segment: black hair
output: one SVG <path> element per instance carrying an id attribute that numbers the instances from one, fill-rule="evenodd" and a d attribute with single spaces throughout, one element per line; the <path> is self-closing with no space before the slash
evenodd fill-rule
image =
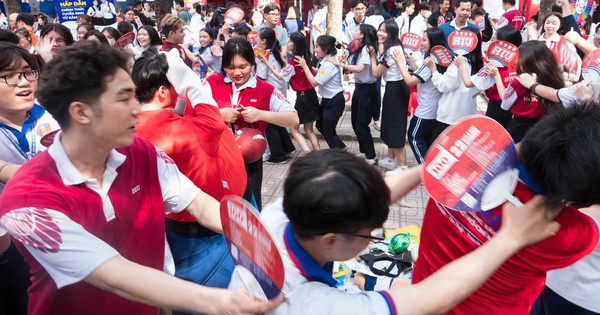
<path id="1" fill-rule="evenodd" d="M 22 12 L 17 15 L 15 22 L 19 22 L 21 21 L 25 23 L 25 24 L 29 26 L 33 26 L 35 22 L 35 17 L 31 14 Z"/>
<path id="2" fill-rule="evenodd" d="M 486 12 L 482 7 L 478 7 L 471 11 L 471 17 L 472 19 L 477 16 L 485 16 Z"/>
<path id="3" fill-rule="evenodd" d="M 551 205 L 557 205 L 568 201 L 577 207 L 584 207 L 600 202 L 600 168 L 600 148 L 597 144 L 600 133 L 600 104 L 593 102 L 586 102 L 566 109 L 562 109 L 546 117 L 531 127 L 522 140 L 520 147 L 520 158 L 521 162 L 538 187 L 543 190 Z"/>
<path id="4" fill-rule="evenodd" d="M 545 32 L 544 27 L 546 22 L 549 17 L 553 16 L 558 18 L 559 19 L 560 27 L 555 32 L 561 35 L 564 35 L 563 22 L 562 17 L 562 13 L 552 12 L 551 13 L 544 17 L 542 21 L 542 31 Z"/>
<path id="5" fill-rule="evenodd" d="M 381 7 L 375 4 L 370 4 L 366 13 L 366 16 L 379 15 L 383 14 L 382 13 L 382 11 Z"/>
<path id="6" fill-rule="evenodd" d="M 31 35 L 28 30 L 24 28 L 21 28 L 14 31 L 14 33 L 18 36 L 20 35 L 24 37 L 31 43 L 32 41 Z"/>
<path id="7" fill-rule="evenodd" d="M 26 50 L 19 46 L 11 42 L 0 41 L 0 71 L 16 66 L 20 66 L 20 61 L 23 60 L 27 63 L 32 70 L 39 70 L 38 63 L 35 56 Z"/>
<path id="8" fill-rule="evenodd" d="M 177 4 L 181 6 L 182 7 L 184 7 L 184 1 L 182 0 L 174 0 L 174 4 Z"/>
<path id="9" fill-rule="evenodd" d="M 515 6 L 516 4 L 516 0 L 502 0 L 503 5 L 505 3 L 512 5 L 510 6 Z"/>
<path id="10" fill-rule="evenodd" d="M 516 46 L 516 47 L 520 47 L 522 43 L 522 36 L 519 30 L 515 27 L 511 25 L 507 25 L 498 29 L 497 28 L 496 39 L 506 41 Z"/>
<path id="11" fill-rule="evenodd" d="M 269 2 L 268 4 L 264 6 L 263 11 L 263 13 L 268 14 L 272 11 L 278 10 L 279 12 L 281 7 L 274 2 Z"/>
<path id="12" fill-rule="evenodd" d="M 239 56 L 247 62 L 255 69 L 256 67 L 256 62 L 254 52 L 251 44 L 245 39 L 237 37 L 238 38 L 230 38 L 225 44 L 223 48 L 221 71 L 222 75 L 226 75 L 225 69 L 230 66 L 235 56 Z"/>
<path id="13" fill-rule="evenodd" d="M 202 29 L 198 32 L 204 32 L 208 34 L 211 40 L 211 42 L 208 46 L 204 47 L 200 47 L 199 52 L 201 55 L 206 49 L 210 49 L 210 48 L 214 43 L 214 38 L 215 36 L 213 32 L 210 28 L 206 27 Z"/>
<path id="14" fill-rule="evenodd" d="M 119 33 L 123 35 L 134 31 L 134 26 L 130 23 L 126 21 L 122 21 L 117 24 L 117 29 L 119 32 Z"/>
<path id="15" fill-rule="evenodd" d="M 246 24 L 241 24 L 243 25 L 239 25 L 233 29 L 233 33 L 234 32 L 241 36 L 247 37 L 251 30 L 250 29 Z"/>
<path id="16" fill-rule="evenodd" d="M 259 38 L 266 40 L 266 47 L 270 49 L 271 53 L 274 57 L 277 62 L 281 67 L 285 67 L 286 63 L 281 56 L 281 48 L 278 40 L 276 37 L 274 29 L 269 27 L 265 27 L 260 30 L 259 34 Z"/>
<path id="17" fill-rule="evenodd" d="M 355 8 L 358 4 L 362 4 L 366 6 L 366 1 L 364 0 L 350 0 L 349 2 L 350 8 Z"/>
<path id="18" fill-rule="evenodd" d="M 83 23 L 79 25 L 78 25 L 76 29 L 79 30 L 79 28 L 83 28 L 82 27 L 86 29 L 86 32 L 88 32 L 92 30 L 94 30 L 94 26 L 92 24 L 88 23 Z"/>
<path id="19" fill-rule="evenodd" d="M 482 7 L 483 0 L 471 0 L 472 5 L 477 5 L 478 7 Z"/>
<path id="20" fill-rule="evenodd" d="M 283 207 L 295 234 L 302 239 L 310 239 L 316 236 L 328 233 L 356 233 L 360 230 L 366 228 L 372 229 L 381 227 L 388 217 L 390 201 L 390 192 L 379 171 L 367 164 L 365 160 L 347 152 L 337 149 L 314 151 L 297 159 L 290 167 L 284 186 Z"/>
<path id="21" fill-rule="evenodd" d="M 301 56 L 306 60 L 307 64 L 311 64 L 312 56 L 310 53 L 308 45 L 306 41 L 306 36 L 299 32 L 294 32 L 289 35 L 289 41 L 293 42 L 294 47 L 293 51 L 289 52 L 294 56 Z"/>
<path id="22" fill-rule="evenodd" d="M 7 42 L 19 45 L 19 37 L 14 33 L 8 30 L 2 29 L 0 29 L 0 42 Z"/>
<path id="23" fill-rule="evenodd" d="M 425 30 L 425 33 L 427 33 L 428 38 L 430 45 L 430 49 L 436 46 L 445 46 L 446 44 L 446 39 L 443 30 L 437 27 L 433 27 Z M 440 74 L 444 74 L 446 72 L 447 68 L 442 66 L 438 64 L 435 65 L 437 69 Z M 430 52 L 427 52 L 426 56 L 430 56 Z"/>
<path id="24" fill-rule="evenodd" d="M 399 36 L 399 28 L 397 23 L 392 19 L 388 19 L 383 22 L 379 25 L 378 29 L 380 29 L 382 25 L 386 25 L 386 32 L 388 35 L 387 41 L 383 44 L 384 50 L 382 54 L 382 56 L 386 54 L 388 49 L 396 45 L 400 45 Z"/>
<path id="25" fill-rule="evenodd" d="M 70 124 L 69 107 L 71 103 L 78 101 L 91 105 L 96 105 L 100 97 L 107 89 L 107 79 L 113 76 L 119 68 L 128 72 L 129 55 L 120 50 L 92 41 L 84 40 L 63 49 L 48 63 L 40 74 L 38 90 L 36 96 L 44 107 L 59 124 L 63 130 L 67 130 Z"/>
<path id="26" fill-rule="evenodd" d="M 119 39 L 122 35 L 118 30 L 113 27 L 107 26 L 109 27 L 105 27 L 102 31 L 102 33 L 106 32 L 110 34 L 115 40 L 115 41 Z"/>
<path id="27" fill-rule="evenodd" d="M 143 5 L 143 2 L 140 0 L 134 0 L 132 4 L 132 8 L 134 8 L 140 5 Z"/>
<path id="28" fill-rule="evenodd" d="M 361 46 L 354 54 L 350 56 L 351 60 L 351 64 L 355 65 L 356 64 L 361 53 L 364 47 L 377 47 L 378 42 L 377 41 L 377 31 L 374 26 L 366 23 L 359 24 L 359 30 L 363 37 L 361 41 Z"/>
<path id="29" fill-rule="evenodd" d="M 479 29 L 469 26 L 462 29 L 463 30 L 470 31 L 476 35 L 478 41 L 476 47 L 470 52 L 463 57 L 468 61 L 471 66 L 471 75 L 475 75 L 484 65 L 483 60 L 481 48 L 482 44 L 482 41 Z"/>
<path id="30" fill-rule="evenodd" d="M 49 32 L 53 31 L 59 34 L 65 42 L 67 46 L 73 45 L 74 41 L 71 31 L 65 26 L 61 24 L 55 24 L 51 23 L 46 25 L 41 29 L 40 34 L 40 38 L 42 38 L 46 36 Z"/>
<path id="31" fill-rule="evenodd" d="M 322 35 L 317 38 L 316 43 L 327 55 L 336 55 L 337 53 L 337 48 L 341 48 L 342 47 L 337 41 L 335 37 L 328 35 Z"/>
<path id="32" fill-rule="evenodd" d="M 470 0 L 458 0 L 457 2 L 456 0 L 455 7 L 456 8 L 460 7 L 461 3 L 467 3 L 472 4 L 472 1 Z"/>
<path id="33" fill-rule="evenodd" d="M 90 36 L 91 37 L 93 36 L 95 37 L 103 44 L 109 45 L 109 43 L 105 35 L 100 32 L 99 30 L 94 29 L 87 32 L 86 33 L 83 38 L 83 39 L 88 40 Z"/>
<path id="34" fill-rule="evenodd" d="M 132 69 L 132 79 L 136 87 L 136 96 L 139 102 L 143 104 L 150 102 L 153 98 L 156 91 L 162 86 L 169 88 L 172 86 L 166 75 L 169 67 L 165 54 L 159 54 L 157 50 L 152 47 L 142 53 L 142 57 L 138 58 L 135 62 Z"/>
<path id="35" fill-rule="evenodd" d="M 149 25 L 143 25 L 138 32 L 139 35 L 139 31 L 144 30 L 147 32 L 150 39 L 150 45 L 151 47 L 163 44 L 162 40 L 159 35 L 155 28 Z"/>
<path id="36" fill-rule="evenodd" d="M 432 6 L 429 2 L 421 1 L 418 7 L 419 12 L 421 10 L 432 10 Z"/>

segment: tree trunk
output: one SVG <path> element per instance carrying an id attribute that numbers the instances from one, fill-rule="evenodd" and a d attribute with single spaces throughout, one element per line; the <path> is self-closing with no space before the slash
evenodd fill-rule
<path id="1" fill-rule="evenodd" d="M 541 0 L 540 3 L 540 10 L 538 16 L 538 28 L 543 26 L 541 24 L 544 17 L 551 13 L 552 6 L 555 4 L 555 0 Z M 563 0 L 566 1 L 568 0 Z"/>
<path id="2" fill-rule="evenodd" d="M 165 15 L 171 13 L 171 5 L 172 1 L 168 0 L 155 0 L 154 3 L 154 8 L 156 12 L 157 26 L 160 31 L 160 22 Z"/>
<path id="3" fill-rule="evenodd" d="M 20 5 L 20 0 L 3 0 L 6 11 L 7 17 L 11 14 L 14 13 L 19 13 L 21 12 Z"/>
<path id="4" fill-rule="evenodd" d="M 343 4 L 343 0 L 330 0 L 328 5 L 327 20 L 327 34 L 336 38 L 340 43 L 342 40 L 342 18 Z"/>

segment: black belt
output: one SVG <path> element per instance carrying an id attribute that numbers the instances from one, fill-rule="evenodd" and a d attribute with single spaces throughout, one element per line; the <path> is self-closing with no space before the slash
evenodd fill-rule
<path id="1" fill-rule="evenodd" d="M 208 237 L 218 235 L 218 233 L 211 230 L 203 226 L 196 222 L 184 222 L 173 220 L 166 218 L 165 221 L 166 229 L 170 231 L 183 236 L 192 237 Z"/>

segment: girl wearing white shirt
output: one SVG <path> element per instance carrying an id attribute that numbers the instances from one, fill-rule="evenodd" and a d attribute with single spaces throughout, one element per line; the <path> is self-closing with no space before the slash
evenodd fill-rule
<path id="1" fill-rule="evenodd" d="M 115 17 L 116 13 L 115 6 L 107 0 L 101 0 L 101 4 L 100 6 L 102 14 L 102 18 L 104 19 L 104 25 L 109 25 L 115 23 Z"/>
<path id="2" fill-rule="evenodd" d="M 336 39 L 328 35 L 322 35 L 317 38 L 315 45 L 315 57 L 320 60 L 316 69 L 312 69 L 306 64 L 306 60 L 301 56 L 296 56 L 295 60 L 305 73 L 309 81 L 313 87 L 319 86 L 318 93 L 322 96 L 321 107 L 321 114 L 316 123 L 316 127 L 322 134 L 330 148 L 336 148 L 345 149 L 346 145 L 342 141 L 337 134 L 336 129 L 337 124 L 343 113 L 345 104 L 343 95 L 342 74 L 340 68 L 328 60 L 335 57 L 337 53 L 336 44 Z M 312 73 L 316 71 L 316 76 Z"/>
<path id="3" fill-rule="evenodd" d="M 437 119 L 437 123 L 433 135 L 434 140 L 442 131 L 462 118 L 476 113 L 476 103 L 473 97 L 477 90 L 466 87 L 463 81 L 460 68 L 454 62 L 449 66 L 444 74 L 439 73 L 434 61 L 430 59 L 426 63 L 433 73 L 432 78 L 433 85 L 443 94 L 438 104 Z M 481 39 L 479 30 L 472 27 L 467 27 L 462 30 L 473 32 L 478 37 L 478 43 L 474 50 L 464 56 L 466 63 L 464 68 L 472 75 L 476 74 L 483 66 L 483 62 L 481 48 Z"/>
<path id="4" fill-rule="evenodd" d="M 395 173 L 407 170 L 405 143 L 407 124 L 409 90 L 401 75 L 400 70 L 393 57 L 395 53 L 404 54 L 403 49 L 399 41 L 398 34 L 399 30 L 398 25 L 395 21 L 390 19 L 385 21 L 380 25 L 377 33 L 378 39 L 378 43 L 384 47 L 380 57 L 377 61 L 375 49 L 371 51 L 371 66 L 372 74 L 376 77 L 382 76 L 386 82 L 386 86 L 383 101 L 381 120 L 381 132 L 380 136 L 382 140 L 388 147 L 388 151 L 387 158 L 378 161 L 378 165 L 387 169 Z"/>

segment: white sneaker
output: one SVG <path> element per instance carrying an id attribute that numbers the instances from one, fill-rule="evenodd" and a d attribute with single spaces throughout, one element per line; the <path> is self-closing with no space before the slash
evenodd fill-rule
<path id="1" fill-rule="evenodd" d="M 377 163 L 377 165 L 384 168 L 388 170 L 393 170 L 398 167 L 398 164 L 396 160 L 395 159 L 385 158 L 384 159 L 380 159 Z"/>
<path id="2" fill-rule="evenodd" d="M 394 169 L 385 173 L 385 176 L 388 177 L 393 176 L 399 174 L 408 170 L 408 166 L 399 166 Z"/>

